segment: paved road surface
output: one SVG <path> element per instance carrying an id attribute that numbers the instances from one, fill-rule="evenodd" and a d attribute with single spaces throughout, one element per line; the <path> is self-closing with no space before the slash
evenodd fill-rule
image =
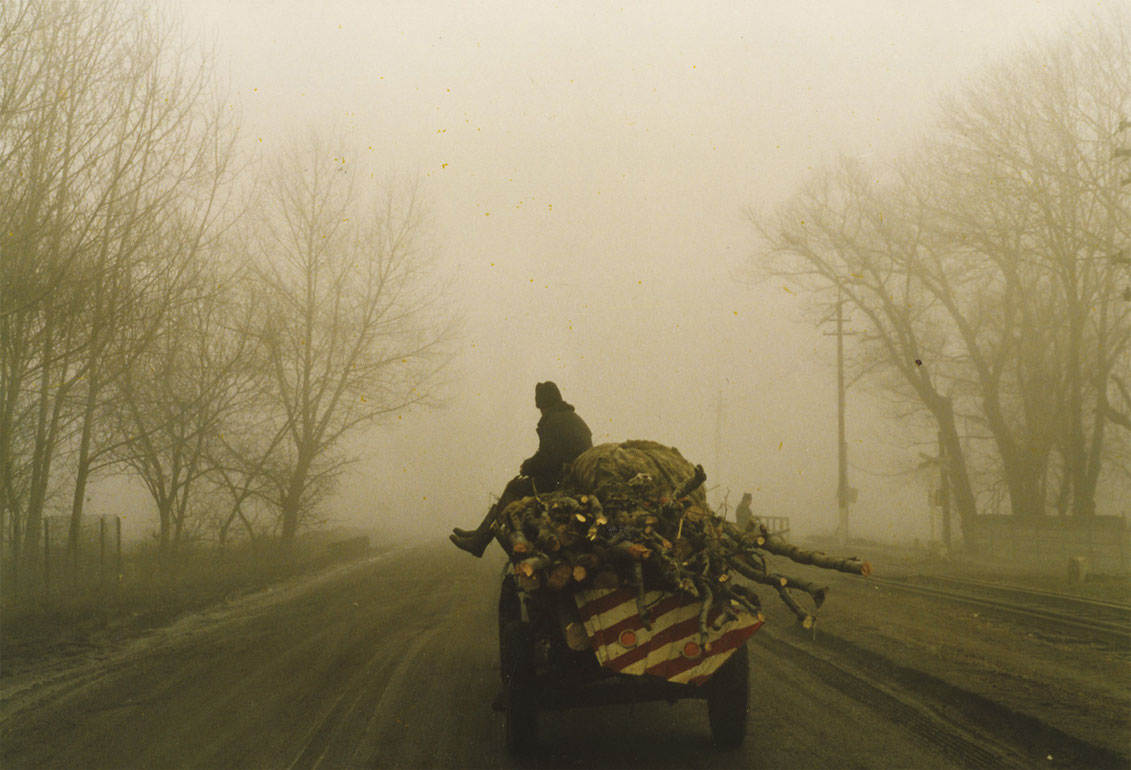
<path id="1" fill-rule="evenodd" d="M 220 768 L 517 767 L 504 748 L 502 716 L 489 708 L 499 686 L 494 608 L 502 557 L 496 553 L 478 561 L 444 544 L 395 551 L 291 582 L 186 619 L 162 633 L 77 668 L 4 684 L 0 767 Z M 752 706 L 747 743 L 735 752 L 713 750 L 703 701 L 556 712 L 542 717 L 542 753 L 531 764 L 548 767 L 869 767 L 886 768 L 970 766 L 971 761 L 1006 767 L 1014 760 L 992 748 L 984 755 L 955 753 L 972 740 L 965 730 L 936 715 L 923 716 L 911 700 L 905 707 L 916 719 L 901 719 L 903 695 L 885 696 L 886 707 L 878 710 L 858 688 L 837 686 L 837 677 L 817 677 L 803 656 L 786 654 L 788 641 L 773 617 L 751 646 Z"/>

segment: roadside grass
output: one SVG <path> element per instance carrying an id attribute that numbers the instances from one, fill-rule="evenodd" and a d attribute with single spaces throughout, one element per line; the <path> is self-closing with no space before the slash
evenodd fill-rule
<path id="1" fill-rule="evenodd" d="M 972 554 L 959 545 L 951 557 L 943 556 L 937 544 L 929 545 L 916 540 L 912 543 L 894 544 L 854 537 L 848 546 L 841 546 L 832 535 L 803 537 L 800 543 L 816 550 L 824 550 L 832 554 L 857 556 L 871 561 L 876 575 L 885 577 L 929 574 L 986 581 L 1072 595 L 1095 600 L 1131 605 L 1131 573 L 1126 571 L 1110 574 L 1088 571 L 1082 580 L 1071 579 L 1067 564 L 1050 559 L 1045 569 L 1012 562 L 1009 558 L 994 555 Z"/>
<path id="2" fill-rule="evenodd" d="M 285 559 L 275 543 L 242 544 L 221 550 L 199 547 L 182 550 L 174 558 L 162 560 L 151 544 L 137 545 L 123 552 L 122 574 L 99 585 L 78 585 L 61 578 L 48 594 L 34 584 L 18 596 L 6 592 L 0 600 L 0 680 L 18 675 L 46 661 L 78 656 L 134 638 L 148 631 L 168 625 L 184 615 L 259 590 L 295 576 L 314 572 L 358 554 L 356 549 L 346 555 L 327 546 L 344 537 L 341 531 L 309 533 L 298 539 Z"/>

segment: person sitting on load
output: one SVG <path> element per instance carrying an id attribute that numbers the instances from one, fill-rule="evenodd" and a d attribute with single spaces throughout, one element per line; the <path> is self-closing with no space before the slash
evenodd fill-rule
<path id="1" fill-rule="evenodd" d="M 538 382 L 535 389 L 535 405 L 542 414 L 536 428 L 540 445 L 536 453 L 521 463 L 519 474 L 508 483 L 499 499 L 492 505 L 478 527 L 473 530 L 454 528 L 450 538 L 455 545 L 477 557 L 481 557 L 494 535 L 492 527 L 496 517 L 512 502 L 531 495 L 551 492 L 559 486 L 574 459 L 593 445 L 590 429 L 571 404 L 564 402 L 558 387 L 553 381 Z"/>

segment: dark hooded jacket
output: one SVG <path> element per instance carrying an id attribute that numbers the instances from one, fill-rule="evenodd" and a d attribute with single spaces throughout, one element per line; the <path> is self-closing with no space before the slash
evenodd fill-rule
<path id="1" fill-rule="evenodd" d="M 539 440 L 539 450 L 521 464 L 521 474 L 532 477 L 538 493 L 551 491 L 561 483 L 566 469 L 579 454 L 592 447 L 591 431 L 572 405 L 560 400 L 543 408 L 543 414 L 537 425 Z"/>
<path id="2" fill-rule="evenodd" d="M 753 516 L 750 503 L 752 499 L 750 494 L 745 494 L 736 508 L 736 524 L 740 530 L 745 530 L 753 521 Z"/>

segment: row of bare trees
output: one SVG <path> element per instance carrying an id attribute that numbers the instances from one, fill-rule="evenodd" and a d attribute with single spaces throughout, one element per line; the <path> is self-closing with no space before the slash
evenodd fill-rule
<path id="1" fill-rule="evenodd" d="M 1005 500 L 1014 516 L 1094 515 L 1101 483 L 1126 490 L 1131 464 L 1131 270 L 1130 163 L 1131 131 L 1131 19 L 1118 10 L 1083 21 L 1065 35 L 1035 42 L 1011 59 L 987 70 L 942 105 L 938 126 L 908 156 L 881 169 L 847 159 L 814 174 L 790 200 L 772 213 L 753 213 L 752 219 L 768 246 L 763 265 L 811 290 L 821 303 L 844 301 L 861 332 L 855 363 L 857 374 L 888 390 L 895 410 L 926 415 L 944 445 L 950 491 L 964 525 L 980 510 L 994 510 Z"/>
<path id="2" fill-rule="evenodd" d="M 445 361 L 451 326 L 423 244 L 424 211 L 411 191 L 395 194 L 349 162 L 346 148 L 314 137 L 294 144 L 274 158 L 237 161 L 238 119 L 219 84 L 209 55 L 187 44 L 176 22 L 130 0 L 17 0 L 0 7 L 0 517 L 10 565 L 36 548 L 45 511 L 68 510 L 74 542 L 81 525 L 88 484 L 100 474 L 129 472 L 142 481 L 153 499 L 163 553 L 191 539 L 277 534 L 286 547 L 315 512 L 346 461 L 341 439 L 351 431 L 427 398 Z"/>

